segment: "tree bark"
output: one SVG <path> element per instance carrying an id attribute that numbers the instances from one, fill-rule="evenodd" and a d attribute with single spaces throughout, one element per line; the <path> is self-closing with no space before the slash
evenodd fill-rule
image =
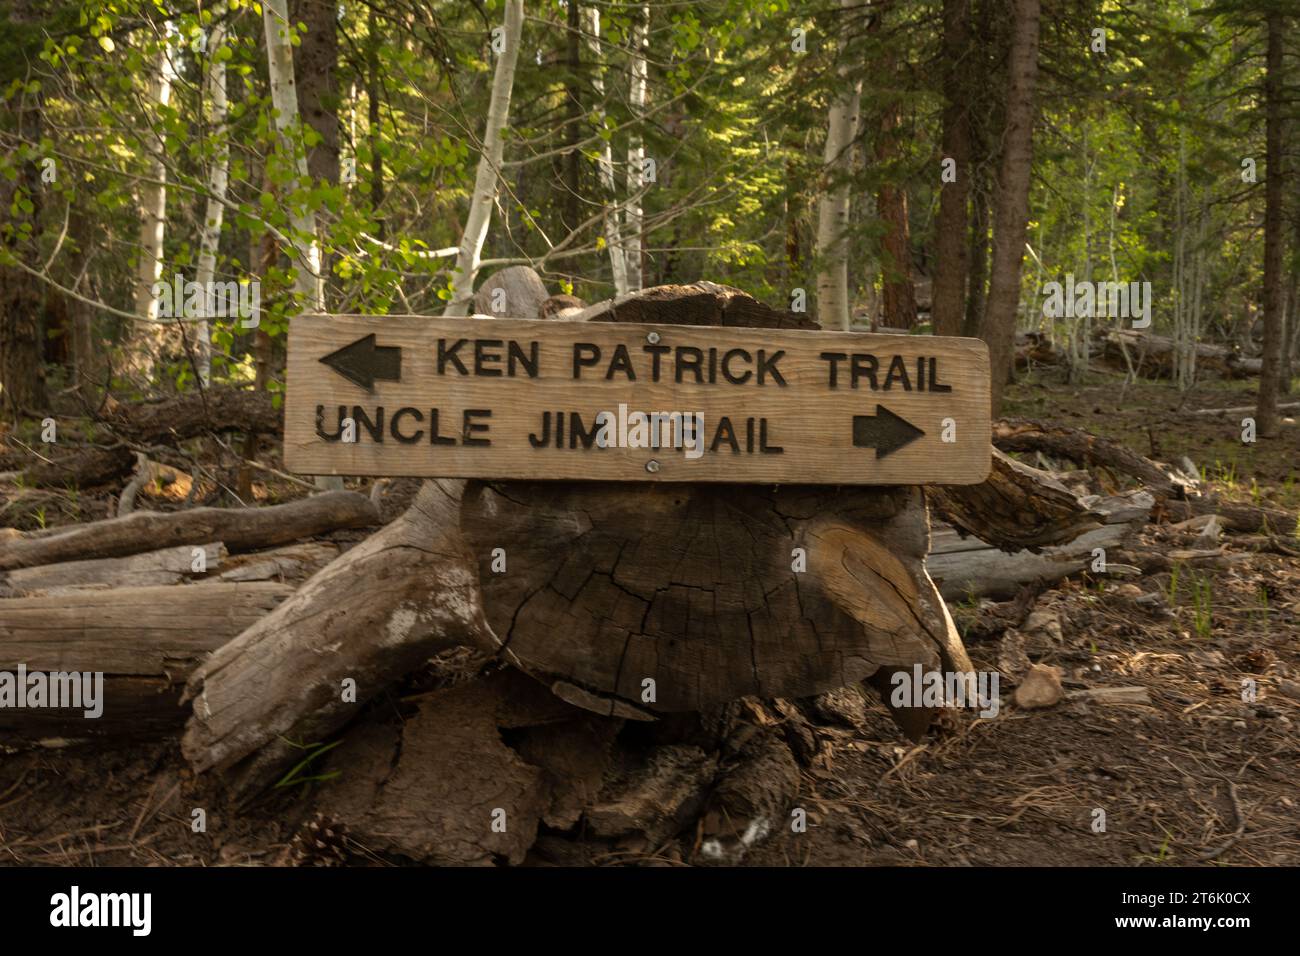
<path id="1" fill-rule="evenodd" d="M 1266 18 L 1267 41 L 1265 87 L 1266 133 L 1265 219 L 1264 226 L 1264 333 L 1262 362 L 1255 416 L 1258 437 L 1270 439 L 1280 437 L 1281 423 L 1278 408 L 1281 374 L 1283 338 L 1283 193 L 1285 181 L 1282 129 L 1283 123 L 1283 66 L 1285 19 L 1281 10 L 1271 9 Z"/>
<path id="2" fill-rule="evenodd" d="M 155 128 L 149 132 L 146 148 L 150 156 L 148 180 L 139 185 L 140 214 L 141 218 L 134 314 L 136 318 L 132 334 L 130 364 L 133 369 L 146 373 L 152 370 L 165 338 L 159 323 L 159 299 L 154 294 L 154 286 L 162 276 L 167 204 L 167 186 L 166 137 L 163 132 L 162 117 L 157 115 Z M 162 44 L 155 61 L 156 72 L 151 79 L 149 103 L 161 111 L 169 105 L 173 80 L 176 76 L 173 44 L 168 40 Z M 174 320 L 182 320 L 181 303 L 173 303 Z"/>
<path id="3" fill-rule="evenodd" d="M 625 263 L 629 292 L 640 292 L 644 283 L 642 249 L 643 237 L 642 195 L 645 185 L 644 169 L 645 151 L 642 136 L 638 128 L 629 137 L 627 168 L 627 201 L 625 205 Z M 635 122 L 643 122 L 646 103 L 648 70 L 645 48 L 648 42 L 649 20 L 649 4 L 639 4 L 633 13 L 633 21 L 630 36 L 630 66 L 629 105 Z"/>
<path id="4" fill-rule="evenodd" d="M 617 202 L 611 141 L 606 139 L 602 141 L 601 153 L 597 163 L 605 211 L 603 219 L 605 241 L 611 264 L 611 276 L 616 296 L 625 295 L 629 292 L 625 250 L 621 234 L 621 212 Z M 604 105 L 605 89 L 604 68 L 600 38 L 600 8 L 592 4 L 588 9 L 590 34 L 588 40 L 594 59 L 593 88 L 601 104 L 597 114 L 603 128 L 606 116 Z"/>
<path id="5" fill-rule="evenodd" d="M 819 200 L 816 251 L 820 265 L 817 281 L 818 320 L 822 328 L 849 330 L 851 322 L 851 305 L 848 284 L 849 225 L 852 197 L 849 175 L 852 167 L 852 147 L 859 127 L 861 80 L 851 81 L 852 68 L 847 50 L 851 24 L 847 12 L 856 6 L 856 0 L 839 0 L 843 19 L 841 34 L 847 39 L 841 45 L 838 72 L 842 88 L 830 107 L 823 156 L 821 195 Z"/>
<path id="6" fill-rule="evenodd" d="M 226 125 L 227 109 L 226 64 L 218 55 L 226 39 L 226 28 L 223 18 L 224 8 L 224 4 L 213 11 L 216 19 L 209 36 L 206 53 L 205 88 L 208 96 L 207 141 L 215 143 L 214 154 L 210 157 L 207 184 L 209 193 L 201 231 L 196 281 L 201 289 L 207 289 L 215 277 L 217 255 L 220 243 L 228 182 L 229 140 Z M 204 318 L 194 325 L 197 374 L 204 389 L 211 383 L 211 332 L 206 308 Z"/>
<path id="7" fill-rule="evenodd" d="M 881 274 L 883 323 L 886 327 L 910 330 L 917 322 L 917 308 L 912 276 L 912 262 L 908 200 L 906 185 L 899 183 L 897 173 L 887 171 L 877 191 L 877 212 L 885 228 L 882 240 Z M 878 164 L 886 168 L 896 160 L 899 153 L 902 118 L 900 102 L 891 96 L 883 108 L 875 151 Z M 881 64 L 882 72 L 891 77 L 896 74 L 896 61 L 892 51 L 887 51 Z M 872 23 L 872 30 L 878 30 L 883 21 L 883 14 L 878 12 Z"/>
<path id="8" fill-rule="evenodd" d="M 1021 270 L 1028 218 L 1032 165 L 1032 134 L 1035 115 L 1034 102 L 1038 55 L 1040 10 L 1039 0 L 1013 0 L 1015 18 L 1009 55 L 1009 75 L 1002 157 L 995 203 L 994 234 L 989 292 L 979 334 L 989 346 L 992 378 L 992 415 L 998 415 L 1004 388 L 1011 372 L 1015 328 L 1019 302 Z"/>
<path id="9" fill-rule="evenodd" d="M 943 80 L 946 103 L 943 115 L 942 149 L 944 158 L 954 160 L 956 179 L 941 184 L 939 210 L 936 225 L 936 269 L 933 286 L 932 323 L 934 334 L 952 336 L 961 335 L 969 268 L 968 251 L 968 201 L 971 172 L 970 120 L 966 71 L 969 67 L 970 28 L 969 19 L 970 0 L 943 0 Z"/>
<path id="10" fill-rule="evenodd" d="M 271 91 L 280 151 L 284 158 L 295 165 L 298 182 L 305 183 L 309 177 L 307 158 L 300 153 L 298 140 L 301 135 L 299 101 L 295 78 L 293 46 L 291 40 L 294 29 L 287 12 L 287 0 L 263 0 L 264 23 Z M 289 211 L 295 270 L 295 290 L 303 298 L 305 311 L 321 312 L 325 309 L 321 257 L 315 213 L 309 206 L 289 203 Z"/>
<path id="11" fill-rule="evenodd" d="M 339 180 L 340 131 L 337 113 L 338 95 L 335 74 L 338 59 L 337 4 L 331 0 L 293 0 L 292 23 L 303 22 L 306 26 L 293 65 L 302 120 L 321 136 L 321 141 L 309 149 L 307 155 L 308 172 L 313 180 L 336 184 Z"/>
<path id="12" fill-rule="evenodd" d="M 40 318 L 43 306 L 43 293 L 39 279 L 20 269 L 0 262 L 0 385 L 0 402 L 6 414 L 16 420 L 23 414 L 46 410 L 49 401 L 46 389 Z M 17 178 L 12 182 L 0 176 L 0 209 L 14 228 L 0 233 L 4 253 L 35 269 L 40 265 L 39 226 L 44 188 L 34 159 L 19 165 Z M 43 112 L 39 93 L 16 92 L 4 105 L 5 118 L 18 136 L 29 142 L 40 142 Z M 19 191 L 31 209 L 13 218 L 10 213 Z"/>
<path id="13" fill-rule="evenodd" d="M 453 274 L 451 296 L 443 314 L 449 317 L 467 315 L 473 296 L 473 287 L 490 221 L 504 149 L 503 131 L 508 122 L 511 96 L 522 33 L 523 15 L 523 0 L 506 0 L 503 39 L 506 46 L 497 59 L 474 187 Z"/>
<path id="14" fill-rule="evenodd" d="M 565 86 L 565 143 L 568 151 L 563 157 L 563 219 L 567 230 L 575 230 L 583 218 L 579 175 L 582 157 L 579 148 L 582 135 L 583 94 L 582 65 L 581 61 L 582 31 L 581 7 L 579 0 L 568 0 L 566 7 L 566 63 L 569 73 Z"/>

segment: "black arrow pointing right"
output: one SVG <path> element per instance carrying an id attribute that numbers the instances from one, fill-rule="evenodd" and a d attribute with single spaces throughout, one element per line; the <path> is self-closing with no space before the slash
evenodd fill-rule
<path id="1" fill-rule="evenodd" d="M 877 404 L 875 416 L 858 415 L 853 417 L 853 443 L 855 447 L 875 448 L 878 460 L 904 447 L 924 435 L 924 431 L 882 406 Z"/>
<path id="2" fill-rule="evenodd" d="M 399 381 L 401 369 L 401 347 L 376 347 L 376 337 L 373 332 L 325 356 L 319 360 L 355 384 L 373 393 L 375 380 L 388 381 Z"/>

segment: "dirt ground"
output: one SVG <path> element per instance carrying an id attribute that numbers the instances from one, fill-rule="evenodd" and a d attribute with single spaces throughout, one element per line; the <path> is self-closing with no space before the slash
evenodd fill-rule
<path id="1" fill-rule="evenodd" d="M 807 812 L 805 833 L 783 825 L 745 857 L 747 865 L 1300 865 L 1300 559 L 1239 549 L 1228 536 L 1221 565 L 1119 580 L 1082 577 L 1040 594 L 1034 607 L 1059 624 L 1059 638 L 1025 638 L 1029 659 L 1061 668 L 1067 701 L 1045 710 L 1021 710 L 1007 704 L 994 719 L 946 719 L 919 745 L 903 738 L 878 700 L 851 693 L 838 718 L 815 727 L 822 750 L 804 770 L 795 808 Z M 277 790 L 244 811 L 232 810 L 210 782 L 193 780 L 173 739 L 117 746 L 32 749 L 0 745 L 0 864 L 260 865 L 298 862 L 312 816 L 312 784 Z M 1281 440 L 1242 445 L 1240 415 L 1196 415 L 1194 410 L 1250 405 L 1250 383 L 1211 383 L 1183 396 L 1167 385 L 1122 386 L 1121 378 L 1106 376 L 1072 386 L 1051 374 L 1030 377 L 1010 390 L 1008 415 L 1060 421 L 1119 441 L 1162 461 L 1190 458 L 1218 491 L 1300 512 L 1300 425 L 1288 425 Z M 687 831 L 663 846 L 614 850 L 570 833 L 565 862 L 669 864 L 692 860 L 699 835 Z M 953 609 L 977 669 L 998 669 L 1007 647 L 980 625 L 985 609 L 971 602 Z M 350 840 L 304 861 L 401 866 Z M 1146 688 L 1148 703 L 1098 703 L 1077 692 L 1114 687 Z M 1175 530 L 1148 525 L 1144 547 L 1161 552 L 1186 544 Z M 191 831 L 194 807 L 207 809 L 207 832 Z M 95 516 L 93 498 L 76 502 L 81 519 Z M 262 489 L 272 498 L 295 493 L 273 481 Z M 529 862 L 552 863 L 544 842 Z M 1254 702 L 1241 699 L 1247 679 L 1258 688 Z"/>

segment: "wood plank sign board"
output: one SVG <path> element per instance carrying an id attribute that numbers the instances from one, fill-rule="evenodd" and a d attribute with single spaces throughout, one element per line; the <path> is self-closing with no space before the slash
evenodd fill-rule
<path id="1" fill-rule="evenodd" d="M 290 323 L 285 411 L 285 457 L 288 468 L 302 474 L 704 482 L 851 484 L 970 484 L 984 481 L 990 470 L 990 375 L 987 348 L 980 340 L 929 336 L 616 323 L 394 316 L 302 315 Z"/>

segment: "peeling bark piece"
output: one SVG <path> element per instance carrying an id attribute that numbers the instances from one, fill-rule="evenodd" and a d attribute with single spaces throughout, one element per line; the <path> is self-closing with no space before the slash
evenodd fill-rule
<path id="1" fill-rule="evenodd" d="M 323 740 L 356 716 L 359 706 L 441 650 L 477 642 L 484 628 L 476 572 L 453 523 L 462 488 L 460 482 L 428 482 L 405 514 L 322 569 L 281 606 L 218 651 L 191 678 L 187 692 L 194 711 L 182 742 L 183 752 L 196 771 L 221 770 L 238 796 L 249 796 L 276 778 L 278 770 L 299 753 L 286 740 L 301 744 Z M 356 702 L 343 699 L 343 680 L 355 680 Z"/>
<path id="2" fill-rule="evenodd" d="M 614 783 L 596 804 L 587 808 L 585 818 L 591 832 L 602 837 L 619 837 L 631 834 L 642 834 L 652 846 L 657 846 L 678 833 L 702 806 L 707 788 L 712 781 L 717 768 L 717 759 L 692 746 L 671 745 L 654 748 L 650 753 L 647 762 Z"/>
<path id="3" fill-rule="evenodd" d="M 330 492 L 276 506 L 243 509 L 199 508 L 171 513 L 139 512 L 127 516 L 75 526 L 52 535 L 30 535 L 0 543 L 0 571 L 68 561 L 125 556 L 162 547 L 222 541 L 229 552 L 242 552 L 287 543 L 342 528 L 366 527 L 378 523 L 376 508 L 364 497 L 351 492 Z"/>
<path id="4" fill-rule="evenodd" d="M 605 774 L 611 763 L 614 740 L 623 722 L 617 719 L 587 715 L 575 720 L 522 730 L 515 743 L 515 749 L 526 762 L 545 771 L 550 798 L 542 818 L 545 825 L 558 829 L 569 829 L 579 820 L 585 807 L 589 805 L 600 791 Z"/>
<path id="5" fill-rule="evenodd" d="M 454 700 L 434 697 L 421 704 L 418 714 L 399 727 L 381 725 L 358 728 L 332 756 L 329 766 L 343 769 L 342 775 L 326 787 L 318 805 L 334 818 L 343 821 L 353 839 L 375 851 L 398 854 L 429 865 L 491 865 L 499 859 L 519 864 L 532 844 L 549 797 L 542 769 L 530 766 L 501 741 L 490 711 L 463 708 Z M 504 812 L 497 817 L 505 832 L 493 829 L 494 811 Z"/>
<path id="6" fill-rule="evenodd" d="M 299 583 L 315 573 L 339 555 L 338 546 L 328 542 L 304 542 L 267 551 L 250 553 L 231 560 L 216 578 L 223 581 L 235 581 L 275 580 L 285 582 Z"/>

